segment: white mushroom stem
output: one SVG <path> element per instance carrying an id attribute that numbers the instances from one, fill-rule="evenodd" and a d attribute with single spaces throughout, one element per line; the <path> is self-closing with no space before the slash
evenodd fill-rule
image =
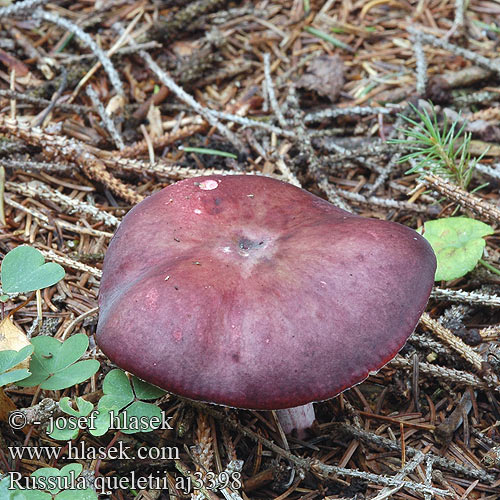
<path id="1" fill-rule="evenodd" d="M 308 404 L 300 406 L 276 411 L 279 421 L 284 432 L 287 434 L 291 433 L 295 429 L 296 429 L 299 440 L 305 436 L 305 430 L 311 427 L 315 419 L 315 415 L 313 403 L 308 403 Z"/>

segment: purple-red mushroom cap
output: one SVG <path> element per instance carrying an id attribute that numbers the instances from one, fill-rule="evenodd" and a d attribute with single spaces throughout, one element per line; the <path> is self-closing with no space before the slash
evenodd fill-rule
<path id="1" fill-rule="evenodd" d="M 427 303 L 433 283 L 436 261 L 429 243 L 413 230 L 396 223 L 361 217 L 342 210 L 304 190 L 268 177 L 244 176 L 203 176 L 178 182 L 143 200 L 126 215 L 110 244 L 104 262 L 99 301 L 101 307 L 96 339 L 103 352 L 118 366 L 163 389 L 188 398 L 240 408 L 264 410 L 289 408 L 331 398 L 362 380 L 393 358 L 413 331 Z"/>

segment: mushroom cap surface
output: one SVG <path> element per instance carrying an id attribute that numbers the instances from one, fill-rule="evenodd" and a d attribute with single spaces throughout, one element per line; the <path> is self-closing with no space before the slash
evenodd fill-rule
<path id="1" fill-rule="evenodd" d="M 304 190 L 268 177 L 239 175 L 197 177 L 175 183 L 142 201 L 127 214 L 109 245 L 105 258 L 99 298 L 100 312 L 96 338 L 101 349 L 118 366 L 159 387 L 188 398 L 241 408 L 264 409 L 287 408 L 330 398 L 361 381 L 392 359 L 413 331 L 431 293 L 436 265 L 435 255 L 426 240 L 410 228 L 391 222 L 355 216 Z"/>

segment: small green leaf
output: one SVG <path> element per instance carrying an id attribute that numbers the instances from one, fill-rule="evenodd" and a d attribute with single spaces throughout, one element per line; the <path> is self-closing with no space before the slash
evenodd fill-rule
<path id="1" fill-rule="evenodd" d="M 97 416 L 94 420 L 94 428 L 89 430 L 90 434 L 94 436 L 101 436 L 105 434 L 108 430 L 110 426 L 111 420 L 110 412 L 113 410 L 103 408 L 97 411 Z"/>
<path id="2" fill-rule="evenodd" d="M 76 439 L 79 433 L 79 429 L 75 429 L 74 427 L 70 426 L 70 420 L 66 418 L 64 427 L 63 425 L 62 427 L 60 419 L 58 422 L 58 427 L 60 428 L 55 428 L 49 435 L 52 439 L 60 441 L 68 441 Z"/>
<path id="3" fill-rule="evenodd" d="M 64 359 L 65 358 L 59 359 L 58 355 L 63 343 L 57 339 L 47 336 L 37 336 L 39 337 L 32 338 L 31 341 L 35 348 L 35 350 L 33 358 L 37 359 L 43 367 L 45 372 L 49 373 L 53 373 L 61 368 L 61 364 L 68 366 L 70 363 L 65 364 Z"/>
<path id="4" fill-rule="evenodd" d="M 98 436 L 105 434 L 110 426 L 110 412 L 113 411 L 114 418 L 118 417 L 120 429 L 124 434 L 132 434 L 136 432 L 148 432 L 157 428 L 161 425 L 162 417 L 161 410 L 155 405 L 138 401 L 134 401 L 135 397 L 141 399 L 156 399 L 166 392 L 133 376 L 132 381 L 134 392 L 132 389 L 130 381 L 126 374 L 122 370 L 114 369 L 107 374 L 103 382 L 103 389 L 104 395 L 98 403 L 99 414 L 95 422 L 96 429 L 89 432 L 93 435 Z M 157 426 L 149 426 L 152 417 L 157 418 L 159 422 Z"/>
<path id="5" fill-rule="evenodd" d="M 58 371 L 67 367 L 78 360 L 86 351 L 89 345 L 89 340 L 86 334 L 75 334 L 62 343 L 57 354 L 54 359 L 53 371 Z"/>
<path id="6" fill-rule="evenodd" d="M 23 361 L 32 354 L 33 350 L 33 345 L 27 345 L 18 351 L 12 350 L 0 351 L 0 373 L 6 372 L 17 365 Z"/>
<path id="7" fill-rule="evenodd" d="M 122 396 L 118 394 L 106 394 L 99 400 L 98 407 L 99 410 L 106 411 L 112 410 L 117 411 L 122 409 L 133 401 L 133 396 L 129 397 L 125 395 Z"/>
<path id="8" fill-rule="evenodd" d="M 33 489 L 29 490 L 21 490 L 23 491 L 16 490 L 11 492 L 11 496 L 7 498 L 10 500 L 52 500 L 52 494 Z"/>
<path id="9" fill-rule="evenodd" d="M 69 366 L 80 358 L 85 352 L 89 344 L 88 337 L 84 334 L 77 334 L 67 339 L 64 343 L 52 337 L 44 336 L 39 336 L 32 339 L 32 342 L 35 347 L 35 356 L 40 360 L 43 365 L 45 370 L 50 373 L 54 373 Z"/>
<path id="10" fill-rule="evenodd" d="M 66 275 L 63 267 L 55 263 L 46 263 L 42 253 L 38 250 L 32 247 L 26 245 L 22 245 L 15 248 L 6 255 L 3 260 L 1 270 L 2 287 L 4 292 L 9 293 L 24 293 L 48 287 L 53 285 L 62 279 Z"/>
<path id="11" fill-rule="evenodd" d="M 484 236 L 493 234 L 493 228 L 483 222 L 464 217 L 452 217 L 425 222 L 423 236 L 429 241 L 437 257 L 437 267 L 435 281 L 446 280 L 451 280 L 462 277 L 475 267 L 482 256 L 485 245 Z"/>
<path id="12" fill-rule="evenodd" d="M 30 363 L 31 376 L 18 384 L 27 387 L 41 385 L 41 389 L 56 390 L 63 389 L 82 382 L 92 376 L 99 368 L 99 362 L 95 360 L 86 360 L 75 363 L 85 352 L 88 346 L 88 337 L 84 334 L 76 334 L 63 342 L 51 337 L 39 336 L 32 339 L 35 351 Z"/>
<path id="13" fill-rule="evenodd" d="M 128 378 L 122 370 L 114 369 L 109 372 L 104 379 L 102 388 L 105 395 L 101 398 L 98 404 L 98 409 L 111 410 L 120 410 L 132 402 L 134 398 L 134 395 Z"/>
<path id="14" fill-rule="evenodd" d="M 88 379 L 98 371 L 100 366 L 99 362 L 96 360 L 91 359 L 78 362 L 54 374 L 40 385 L 41 388 L 47 390 L 59 390 L 76 385 Z"/>
<path id="15" fill-rule="evenodd" d="M 26 369 L 19 369 L 15 370 L 0 374 L 0 387 L 14 383 L 25 379 L 32 374 Z"/>
<path id="16" fill-rule="evenodd" d="M 144 400 L 148 400 L 157 399 L 167 393 L 165 391 L 134 376 L 133 375 L 132 380 L 135 394 L 138 399 Z"/>
<path id="17" fill-rule="evenodd" d="M 0 480 L 0 498 L 10 500 L 12 496 L 13 491 L 9 489 L 11 481 L 10 477 L 8 476 L 7 476 Z"/>
<path id="18" fill-rule="evenodd" d="M 77 410 L 69 405 L 70 397 L 64 397 L 59 402 L 60 409 L 65 413 L 72 417 L 69 419 L 65 419 L 65 425 L 60 429 L 56 429 L 51 433 L 49 434 L 53 439 L 66 441 L 68 440 L 75 439 L 78 435 L 80 429 L 75 427 L 77 423 L 75 420 L 82 417 L 86 417 L 92 412 L 94 405 L 80 397 L 77 397 L 76 402 Z M 87 425 L 91 425 L 91 422 L 87 420 Z"/>
<path id="19" fill-rule="evenodd" d="M 42 468 L 37 470 L 31 474 L 31 477 L 40 478 L 48 478 L 52 477 L 61 478 L 67 478 L 68 483 L 71 483 L 72 478 L 74 480 L 79 476 L 83 469 L 82 465 L 78 463 L 72 463 L 67 465 L 66 465 L 60 469 L 47 467 Z M 53 494 L 54 494 L 61 490 L 59 488 L 45 489 Z"/>
<path id="20" fill-rule="evenodd" d="M 63 397 L 59 402 L 59 406 L 62 411 L 68 414 L 76 417 L 87 416 L 90 414 L 93 409 L 93 404 L 87 401 L 81 397 L 77 397 L 76 403 L 78 410 L 75 409 L 69 405 L 70 397 Z"/>
<path id="21" fill-rule="evenodd" d="M 37 478 L 39 486 L 42 481 L 51 478 L 63 478 L 62 484 L 66 483 L 70 486 L 74 485 L 74 489 L 69 489 L 62 491 L 58 488 L 50 489 L 45 489 L 51 493 L 46 493 L 38 489 L 25 490 L 19 491 L 20 490 L 11 491 L 11 496 L 5 498 L 9 500 L 51 500 L 55 494 L 56 500 L 97 500 L 98 496 L 92 488 L 78 489 L 82 483 L 77 479 L 80 475 L 83 469 L 82 465 L 77 463 L 73 463 L 65 466 L 60 469 L 45 467 L 34 472 L 31 477 Z M 2 491 L 0 484 L 0 492 Z"/>
<path id="22" fill-rule="evenodd" d="M 0 387 L 6 385 L 25 379 L 31 375 L 31 372 L 24 368 L 11 370 L 33 353 L 33 345 L 27 345 L 18 351 L 12 350 L 0 351 Z"/>
<path id="23" fill-rule="evenodd" d="M 34 354 L 31 359 L 29 369 L 31 372 L 31 376 L 19 382 L 18 385 L 24 387 L 32 387 L 38 385 L 47 379 L 50 375 L 50 373 L 46 371 L 38 358 Z"/>
<path id="24" fill-rule="evenodd" d="M 121 431 L 125 434 L 132 434 L 136 432 L 150 432 L 161 426 L 162 416 L 160 408 L 153 404 L 136 401 L 126 408 L 121 415 Z M 153 426 L 149 425 L 149 424 L 154 416 L 156 418 L 157 424 Z"/>

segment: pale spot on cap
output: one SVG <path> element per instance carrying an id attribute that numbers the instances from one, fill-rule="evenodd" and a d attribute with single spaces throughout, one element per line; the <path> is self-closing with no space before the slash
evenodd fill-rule
<path id="1" fill-rule="evenodd" d="M 218 182 L 215 180 L 206 180 L 199 183 L 199 188 L 203 190 L 212 190 L 217 188 L 218 186 Z"/>

